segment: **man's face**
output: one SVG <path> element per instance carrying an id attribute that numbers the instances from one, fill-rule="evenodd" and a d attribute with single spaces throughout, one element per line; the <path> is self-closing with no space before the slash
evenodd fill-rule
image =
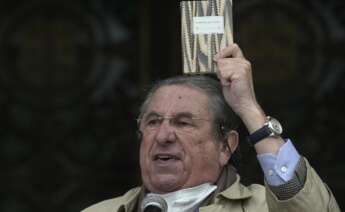
<path id="1" fill-rule="evenodd" d="M 208 109 L 208 98 L 205 94 L 198 90 L 184 86 L 177 86 L 164 86 L 157 90 L 153 96 L 148 106 L 147 110 L 143 116 L 140 123 L 140 129 L 143 134 L 140 149 L 140 163 L 143 182 L 147 189 L 156 193 L 165 193 L 199 185 L 207 182 L 214 183 L 217 179 L 223 167 L 227 162 L 228 158 L 223 144 L 215 140 L 214 134 L 212 131 L 212 117 Z"/>

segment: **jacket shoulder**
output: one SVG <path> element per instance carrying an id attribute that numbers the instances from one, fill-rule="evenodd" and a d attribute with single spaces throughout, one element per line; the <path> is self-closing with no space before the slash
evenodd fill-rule
<path id="1" fill-rule="evenodd" d="M 139 186 L 128 191 L 122 196 L 116 197 L 111 199 L 105 200 L 90 206 L 87 208 L 81 211 L 82 212 L 109 212 L 118 211 L 122 205 L 123 208 L 124 207 L 128 207 L 128 205 L 134 202 L 139 195 L 139 193 L 141 189 Z"/>
<path id="2" fill-rule="evenodd" d="M 268 211 L 268 207 L 266 199 L 266 189 L 263 185 L 257 184 L 252 184 L 247 187 L 252 193 L 252 194 L 251 198 L 244 202 L 245 203 L 245 207 L 249 210 L 247 211 Z"/>

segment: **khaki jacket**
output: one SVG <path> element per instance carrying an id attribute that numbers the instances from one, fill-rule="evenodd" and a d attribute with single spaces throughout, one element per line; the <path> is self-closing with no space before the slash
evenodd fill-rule
<path id="1" fill-rule="evenodd" d="M 270 189 L 261 185 L 253 184 L 249 186 L 245 186 L 240 183 L 240 178 L 238 175 L 235 183 L 225 190 L 218 194 L 214 202 L 210 205 L 199 208 L 199 212 L 284 212 L 341 212 L 334 197 L 329 189 L 322 181 L 314 170 L 306 160 L 307 171 L 307 175 L 305 184 L 302 190 L 293 197 L 287 200 L 279 201 Z M 138 187 L 129 191 L 123 196 L 101 202 L 90 207 L 81 212 L 134 212 L 141 189 L 142 188 Z"/>

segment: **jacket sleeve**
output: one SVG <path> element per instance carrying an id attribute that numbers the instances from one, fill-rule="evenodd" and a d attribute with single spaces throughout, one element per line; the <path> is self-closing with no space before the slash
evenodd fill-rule
<path id="1" fill-rule="evenodd" d="M 318 175 L 305 158 L 301 158 L 298 166 L 296 169 L 296 173 L 294 178 L 290 181 L 285 184 L 276 187 L 270 186 L 266 183 L 266 196 L 268 207 L 270 212 L 307 212 L 311 211 L 316 212 L 340 212 L 340 209 L 333 195 L 328 187 L 323 182 Z"/>

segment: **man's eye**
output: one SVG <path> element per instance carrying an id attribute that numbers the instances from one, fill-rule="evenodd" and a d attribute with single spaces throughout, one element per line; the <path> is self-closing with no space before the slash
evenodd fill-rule
<path id="1" fill-rule="evenodd" d="M 194 124 L 190 121 L 186 120 L 178 120 L 177 122 L 176 120 L 176 125 L 179 127 L 186 127 L 191 126 Z"/>
<path id="2" fill-rule="evenodd" d="M 147 119 L 146 125 L 149 126 L 155 126 L 159 124 L 160 120 L 158 119 L 149 119 L 148 121 Z"/>

